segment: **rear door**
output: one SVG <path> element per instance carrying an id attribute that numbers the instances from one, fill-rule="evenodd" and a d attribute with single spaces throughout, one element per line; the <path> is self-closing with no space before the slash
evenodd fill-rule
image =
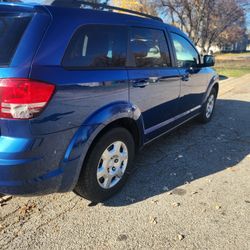
<path id="1" fill-rule="evenodd" d="M 164 30 L 152 28 L 138 27 L 131 27 L 129 40 L 130 48 L 130 62 L 133 66 L 128 68 L 128 72 L 130 83 L 130 101 L 141 110 L 144 122 L 145 132 L 149 134 L 162 128 L 171 122 L 173 118 L 177 115 L 179 94 L 180 90 L 180 81 L 178 69 L 171 68 L 171 62 L 169 50 Z"/>

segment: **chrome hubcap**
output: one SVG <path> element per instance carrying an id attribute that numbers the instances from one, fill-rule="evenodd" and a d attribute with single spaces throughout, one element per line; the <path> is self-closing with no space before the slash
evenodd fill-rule
<path id="1" fill-rule="evenodd" d="M 101 187 L 105 189 L 109 189 L 113 187 L 118 184 L 118 183 L 122 178 L 126 170 L 128 162 L 128 150 L 126 146 L 123 142 L 119 141 L 116 141 L 107 147 L 100 158 L 97 170 L 97 179 L 98 183 Z"/>
<path id="2" fill-rule="evenodd" d="M 215 102 L 215 98 L 214 95 L 211 95 L 208 100 L 206 110 L 206 117 L 209 119 L 213 112 Z"/>

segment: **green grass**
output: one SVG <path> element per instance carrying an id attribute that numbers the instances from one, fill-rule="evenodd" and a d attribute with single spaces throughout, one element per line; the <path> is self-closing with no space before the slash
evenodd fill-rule
<path id="1" fill-rule="evenodd" d="M 239 57 L 243 57 L 248 56 L 246 57 L 250 56 L 250 50 L 249 52 L 235 53 L 221 53 L 215 54 L 216 57 L 220 59 L 225 59 L 232 58 L 237 59 Z"/>
<path id="2" fill-rule="evenodd" d="M 222 54 L 216 55 L 216 63 L 215 68 L 219 74 L 227 78 L 236 77 L 240 77 L 247 74 L 250 74 L 250 53 L 242 53 L 238 54 Z"/>
<path id="3" fill-rule="evenodd" d="M 248 68 L 239 69 L 235 68 L 227 68 L 215 67 L 215 68 L 219 75 L 229 78 L 235 77 L 237 78 L 245 75 L 250 73 L 250 67 Z"/>

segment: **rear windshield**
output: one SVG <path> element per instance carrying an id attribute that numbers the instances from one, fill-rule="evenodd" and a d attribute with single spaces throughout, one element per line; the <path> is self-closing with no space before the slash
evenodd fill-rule
<path id="1" fill-rule="evenodd" d="M 6 13 L 0 12 L 0 65 L 1 67 L 6 66 L 8 66 L 11 62 L 13 56 L 20 41 L 23 34 L 31 19 L 31 14 L 27 13 Z"/>

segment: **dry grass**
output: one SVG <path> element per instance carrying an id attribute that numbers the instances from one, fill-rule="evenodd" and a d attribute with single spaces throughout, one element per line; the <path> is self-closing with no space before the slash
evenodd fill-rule
<path id="1" fill-rule="evenodd" d="M 247 53 L 231 54 L 232 53 L 226 54 L 219 54 L 215 56 L 216 58 L 216 63 L 215 68 L 220 75 L 226 77 L 226 78 L 233 77 L 238 77 L 242 76 L 246 74 L 250 74 L 250 52 L 245 52 Z"/>

